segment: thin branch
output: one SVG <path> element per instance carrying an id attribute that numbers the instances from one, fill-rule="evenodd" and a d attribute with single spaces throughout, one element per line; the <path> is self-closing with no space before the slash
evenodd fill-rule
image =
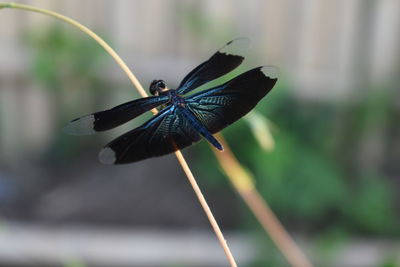
<path id="1" fill-rule="evenodd" d="M 199 187 L 196 181 L 181 152 L 179 150 L 174 153 L 178 159 L 188 178 L 199 200 L 199 201 L 203 208 L 220 242 L 223 247 L 225 253 L 231 266 L 237 266 L 234 259 L 232 254 L 217 223 Z"/>
<path id="2" fill-rule="evenodd" d="M 288 233 L 270 208 L 266 201 L 262 197 L 257 190 L 254 184 L 254 180 L 250 173 L 243 168 L 229 148 L 221 134 L 217 134 L 218 139 L 224 147 L 224 151 L 222 153 L 212 149 L 220 164 L 230 181 L 261 224 L 284 256 L 291 265 L 295 267 L 311 267 L 313 266 Z"/>
<path id="3" fill-rule="evenodd" d="M 0 8 L 9 8 L 20 9 L 39 13 L 51 16 L 63 21 L 76 27 L 91 37 L 105 49 L 114 59 L 121 68 L 127 75 L 142 97 L 148 96 L 146 92 L 137 79 L 130 70 L 129 68 L 114 50 L 100 37 L 88 28 L 76 21 L 70 18 L 55 12 L 49 10 L 38 8 L 32 6 L 14 3 L 0 3 Z M 237 265 L 232 254 L 220 229 L 195 179 L 188 165 L 181 152 L 178 150 L 175 154 L 191 185 L 201 205 L 205 212 L 216 235 L 220 243 L 223 248 L 229 262 L 232 267 L 237 267 Z M 157 113 L 157 109 L 152 109 L 153 114 Z"/>

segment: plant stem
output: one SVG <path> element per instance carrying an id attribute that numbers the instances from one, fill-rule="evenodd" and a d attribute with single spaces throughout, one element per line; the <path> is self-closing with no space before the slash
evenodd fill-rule
<path id="1" fill-rule="evenodd" d="M 179 150 L 174 153 L 178 159 L 192 186 L 208 218 L 213 229 L 216 234 L 218 239 L 222 246 L 226 255 L 231 266 L 237 266 L 234 259 L 232 254 L 220 229 L 203 195 L 196 181 L 196 180 L 187 164 L 180 150 Z"/>
<path id="2" fill-rule="evenodd" d="M 241 197 L 249 207 L 252 212 L 289 263 L 294 267 L 312 267 L 312 264 L 296 244 L 294 240 L 290 236 L 268 205 L 257 190 L 254 184 L 254 180 L 250 173 L 243 168 L 227 145 L 222 135 L 220 134 L 216 134 L 218 139 L 224 147 L 224 151 L 222 152 L 212 149 L 220 164 L 230 181 Z"/>
<path id="3" fill-rule="evenodd" d="M 32 6 L 15 3 L 9 2 L 11 3 L 0 3 L 0 9 L 5 8 L 11 8 L 25 10 L 40 13 L 54 17 L 76 27 L 91 37 L 109 53 L 129 78 L 142 97 L 147 97 L 148 95 L 139 82 L 125 63 L 119 56 L 102 38 L 85 26 L 70 18 L 55 12 L 49 10 L 38 8 Z M 175 154 L 191 185 L 201 205 L 205 212 L 216 235 L 220 243 L 223 248 L 229 262 L 232 267 L 238 267 L 221 231 L 196 181 L 188 165 L 181 152 L 178 149 Z M 157 109 L 152 109 L 153 114 L 157 113 Z"/>

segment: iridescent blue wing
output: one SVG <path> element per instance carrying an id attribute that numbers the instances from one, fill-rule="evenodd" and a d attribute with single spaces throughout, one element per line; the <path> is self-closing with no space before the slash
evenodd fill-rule
<path id="1" fill-rule="evenodd" d="M 99 155 L 99 160 L 105 164 L 119 164 L 135 162 L 148 158 L 164 155 L 189 146 L 193 143 L 199 141 L 201 138 L 199 134 L 173 105 L 164 109 L 150 120 L 139 127 L 120 136 L 105 146 Z"/>
<path id="2" fill-rule="evenodd" d="M 66 133 L 74 135 L 85 135 L 107 130 L 111 129 L 129 121 L 147 111 L 166 103 L 170 99 L 165 95 L 160 96 L 154 96 L 137 99 L 117 106 L 111 109 L 94 113 L 73 120 L 63 129 Z"/>
<path id="3" fill-rule="evenodd" d="M 255 107 L 258 102 L 273 88 L 277 80 L 277 69 L 273 67 L 259 67 L 246 72 L 221 85 L 198 93 L 186 98 L 186 106 L 200 121 L 211 133 L 216 133 L 242 117 Z"/>
<path id="4" fill-rule="evenodd" d="M 187 93 L 192 90 L 231 71 L 237 67 L 243 62 L 244 58 L 242 54 L 244 50 L 248 48 L 250 41 L 246 38 L 239 38 L 233 40 L 229 42 L 206 61 L 201 64 L 191 71 L 182 81 L 177 89 L 178 93 L 182 95 Z"/>

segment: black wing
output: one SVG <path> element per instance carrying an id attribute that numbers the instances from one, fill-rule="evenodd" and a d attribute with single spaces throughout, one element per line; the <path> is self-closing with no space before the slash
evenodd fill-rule
<path id="1" fill-rule="evenodd" d="M 246 72 L 219 86 L 198 93 L 186 98 L 187 107 L 201 122 L 211 133 L 216 133 L 242 117 L 255 107 L 258 102 L 273 88 L 277 80 L 277 69 L 273 67 L 259 67 Z"/>
<path id="2" fill-rule="evenodd" d="M 198 87 L 227 73 L 231 71 L 237 67 L 243 62 L 244 58 L 241 54 L 242 50 L 244 50 L 248 47 L 250 42 L 247 38 L 239 38 L 233 40 L 229 42 L 206 61 L 201 64 L 191 71 L 182 81 L 177 89 L 178 93 L 182 95 Z"/>
<path id="3" fill-rule="evenodd" d="M 74 135 L 85 135 L 107 130 L 111 129 L 129 121 L 130 120 L 160 105 L 165 104 L 169 100 L 168 96 L 164 95 L 162 96 L 154 96 L 137 99 L 117 106 L 111 109 L 94 113 L 73 120 L 63 129 L 66 133 Z"/>
<path id="4" fill-rule="evenodd" d="M 199 134 L 180 113 L 176 110 L 174 106 L 170 106 L 163 110 L 143 125 L 118 137 L 103 148 L 99 155 L 99 160 L 105 164 L 118 164 L 136 162 L 147 158 L 165 155 L 188 146 L 195 142 L 199 141 L 201 138 Z"/>

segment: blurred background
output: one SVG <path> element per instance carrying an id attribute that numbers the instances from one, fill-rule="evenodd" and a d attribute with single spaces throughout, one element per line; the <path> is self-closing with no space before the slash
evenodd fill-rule
<path id="1" fill-rule="evenodd" d="M 274 141 L 267 152 L 260 147 L 247 123 L 243 119 L 223 131 L 231 148 L 245 168 L 255 176 L 258 189 L 285 226 L 316 266 L 372 266 L 389 267 L 400 266 L 400 120 L 400 0 L 341 0 L 331 1 L 309 0 L 203 0 L 144 0 L 138 1 L 42 0 L 17 2 L 53 10 L 74 18 L 103 36 L 128 64 L 146 89 L 153 79 L 163 79 L 174 89 L 186 74 L 231 39 L 244 36 L 252 40 L 252 48 L 241 71 L 260 65 L 274 65 L 280 67 L 280 79 L 272 91 L 256 108 L 267 119 Z M 167 156 L 122 166 L 104 166 L 96 159 L 100 148 L 114 137 L 152 117 L 149 113 L 118 129 L 93 136 L 76 137 L 63 134 L 62 127 L 71 119 L 96 111 L 106 109 L 138 97 L 138 93 L 110 56 L 97 44 L 76 29 L 46 16 L 17 10 L 1 9 L 0 14 L 0 163 L 0 267 L 63 266 L 67 267 L 130 266 L 228 266 L 225 257 L 192 190 L 174 156 Z M 289 266 L 225 177 L 206 142 L 202 141 L 184 153 L 232 249 L 239 266 Z"/>

